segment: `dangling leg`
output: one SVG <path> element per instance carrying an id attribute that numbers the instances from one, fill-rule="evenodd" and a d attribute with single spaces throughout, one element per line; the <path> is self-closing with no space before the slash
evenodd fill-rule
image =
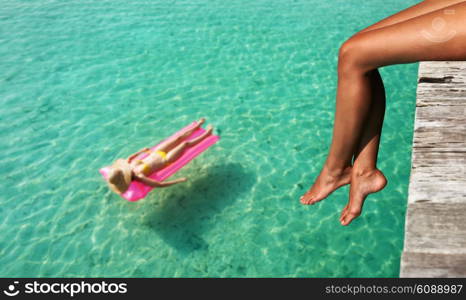
<path id="1" fill-rule="evenodd" d="M 383 66 L 421 61 L 448 60 L 458 61 L 466 60 L 466 27 L 464 26 L 466 17 L 466 1 L 392 25 L 358 34 L 345 43 L 347 59 L 352 63 L 350 68 L 355 75 L 360 74 L 366 75 Z M 367 144 L 357 154 L 351 178 L 350 199 L 341 216 L 341 225 L 347 225 L 355 218 L 360 215 L 365 198 L 371 193 L 378 191 L 386 185 L 385 177 L 376 169 L 376 158 L 380 136 L 375 126 L 371 135 L 370 130 L 361 138 L 361 145 Z M 351 119 L 351 115 L 346 115 Z M 336 143 L 340 143 L 337 139 Z"/>
<path id="2" fill-rule="evenodd" d="M 349 193 L 361 190 L 362 187 L 357 187 L 357 183 L 364 183 L 367 192 L 374 193 L 384 188 L 387 182 L 385 177 L 381 171 L 377 169 L 376 165 L 385 111 L 385 92 L 382 79 L 377 69 L 373 70 L 375 71 L 370 72 L 373 100 L 371 104 L 370 115 L 364 130 L 356 152 L 354 158 L 353 167 L 351 177 L 352 185 Z M 344 225 L 344 221 L 348 214 L 358 215 L 361 211 L 361 206 L 348 204 L 343 210 L 339 221 Z M 358 198 L 349 196 L 353 201 Z M 359 179 L 364 177 L 364 181 Z"/>
<path id="3" fill-rule="evenodd" d="M 303 204 L 313 204 L 325 198 L 336 189 L 341 186 L 348 184 L 351 180 L 351 172 L 350 163 L 346 160 L 344 169 L 338 169 L 332 170 L 325 164 L 321 172 L 321 173 L 309 191 L 300 199 Z M 379 29 L 415 18 L 446 7 L 450 6 L 455 3 L 464 2 L 464 0 L 427 0 L 408 8 L 378 22 L 357 33 L 354 37 L 362 33 L 374 30 Z M 383 84 L 378 73 L 377 74 L 379 79 L 375 79 L 376 84 L 380 87 L 375 87 L 375 91 L 383 89 Z M 366 147 L 371 147 L 375 146 L 378 150 L 378 144 L 374 143 L 369 143 Z M 363 126 L 363 131 L 369 130 L 367 126 L 373 126 L 370 121 L 366 126 Z M 372 104 L 368 115 L 380 115 L 377 113 L 372 111 Z M 374 123 L 381 122 L 373 118 L 372 119 Z M 373 97 L 380 98 L 376 93 Z M 374 148 L 368 152 L 374 152 Z M 345 50 L 341 49 L 340 54 Z M 374 78 L 370 81 L 374 82 Z"/>
<path id="4" fill-rule="evenodd" d="M 385 27 L 411 19 L 440 9 L 465 1 L 466 0 L 425 0 L 417 4 L 407 8 L 380 21 L 375 23 L 357 33 L 367 32 L 368 31 Z"/>
<path id="5" fill-rule="evenodd" d="M 320 173 L 312 187 L 300 199 L 303 204 L 313 204 L 325 198 L 336 189 L 351 182 L 351 162 L 361 134 L 364 122 L 367 118 L 371 104 L 371 95 L 370 76 L 361 71 L 353 71 L 352 66 L 352 58 L 348 56 L 347 43 L 340 48 L 338 67 L 338 81 L 336 107 L 334 124 L 332 142 L 327 159 Z"/>

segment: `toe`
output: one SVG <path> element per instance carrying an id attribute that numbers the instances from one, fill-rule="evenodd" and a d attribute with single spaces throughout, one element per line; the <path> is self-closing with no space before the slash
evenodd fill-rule
<path id="1" fill-rule="evenodd" d="M 310 194 L 307 194 L 303 195 L 300 199 L 302 204 L 309 205 L 313 197 L 314 196 Z"/>
<path id="2" fill-rule="evenodd" d="M 346 226 L 348 226 L 350 223 L 352 219 L 349 217 L 349 213 L 348 215 L 347 213 L 341 222 L 341 225 Z"/>
<path id="3" fill-rule="evenodd" d="M 350 220 L 349 215 L 347 211 L 348 210 L 346 210 L 342 217 L 341 216 L 340 221 L 341 225 L 346 226 L 350 223 L 349 220 Z"/>
<path id="4" fill-rule="evenodd" d="M 349 208 L 347 211 L 346 215 L 344 216 L 342 221 L 341 222 L 342 225 L 345 226 L 349 225 L 352 221 L 353 220 L 358 217 L 361 213 L 361 212 L 360 208 Z"/>
<path id="5" fill-rule="evenodd" d="M 311 195 L 310 195 L 308 199 L 307 204 L 312 205 L 314 204 L 316 200 L 316 196 L 313 194 Z"/>
<path id="6" fill-rule="evenodd" d="M 323 197 L 318 197 L 320 196 L 316 195 L 314 196 L 313 196 L 311 201 L 310 202 L 311 205 L 315 204 L 320 201 L 323 200 Z"/>
<path id="7" fill-rule="evenodd" d="M 305 195 L 300 198 L 300 202 L 303 204 L 308 204 L 308 196 Z"/>
<path id="8" fill-rule="evenodd" d="M 347 211 L 348 205 L 346 205 L 343 209 L 340 215 L 340 219 L 339 217 L 340 222 L 342 222 L 347 213 Z"/>
<path id="9" fill-rule="evenodd" d="M 305 195 L 304 195 L 300 197 L 300 202 L 303 204 L 305 204 Z"/>

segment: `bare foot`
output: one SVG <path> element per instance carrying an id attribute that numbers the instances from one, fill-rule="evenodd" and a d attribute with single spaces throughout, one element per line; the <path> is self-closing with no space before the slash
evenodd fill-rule
<path id="1" fill-rule="evenodd" d="M 206 128 L 206 132 L 207 134 L 211 134 L 213 130 L 213 129 L 212 125 L 208 125 Z"/>
<path id="2" fill-rule="evenodd" d="M 208 125 L 205 132 L 204 132 L 200 135 L 193 139 L 186 142 L 186 146 L 190 147 L 197 144 L 203 140 L 212 133 L 213 129 L 212 125 Z"/>
<path id="3" fill-rule="evenodd" d="M 387 180 L 382 172 L 377 169 L 372 170 L 364 172 L 358 172 L 354 169 L 351 178 L 350 196 L 348 204 L 346 205 L 341 214 L 340 219 L 341 224 L 345 226 L 349 225 L 353 219 L 357 218 L 361 213 L 363 204 L 365 199 L 369 194 L 377 192 L 383 189 L 387 185 Z"/>
<path id="4" fill-rule="evenodd" d="M 301 203 L 306 205 L 313 204 L 317 202 L 322 200 L 330 195 L 334 191 L 340 187 L 350 183 L 351 177 L 351 165 L 342 170 L 338 172 L 332 172 L 324 165 L 323 169 L 313 185 L 300 199 Z"/>
<path id="5" fill-rule="evenodd" d="M 195 126 L 191 129 L 187 130 L 183 133 L 178 136 L 177 139 L 180 141 L 185 139 L 189 137 L 194 131 L 199 129 L 205 122 L 205 118 L 202 117 L 199 121 L 196 122 Z"/>

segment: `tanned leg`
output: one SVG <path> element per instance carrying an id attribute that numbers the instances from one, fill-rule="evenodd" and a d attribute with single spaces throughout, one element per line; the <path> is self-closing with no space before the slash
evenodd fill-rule
<path id="1" fill-rule="evenodd" d="M 389 65 L 422 61 L 445 60 L 466 60 L 466 2 L 462 2 L 399 23 L 357 34 L 345 43 L 344 48 L 345 58 L 349 73 L 356 77 L 371 77 L 375 69 Z M 347 225 L 355 218 L 360 215 L 364 201 L 368 194 L 375 192 L 383 188 L 386 183 L 385 177 L 376 167 L 376 159 L 380 134 L 375 130 L 378 126 L 373 126 L 372 135 L 369 129 L 364 135 L 361 131 L 361 140 L 360 151 L 355 151 L 356 157 L 351 176 L 350 198 L 348 204 L 343 211 L 340 220 L 343 225 Z M 362 113 L 347 112 L 346 118 L 363 117 Z M 361 83 L 375 85 L 378 81 L 368 80 Z M 440 20 L 443 25 L 436 28 L 433 24 Z M 349 151 L 349 147 L 345 148 L 346 142 L 339 146 Z M 371 123 L 370 118 L 366 115 L 367 121 Z"/>
<path id="2" fill-rule="evenodd" d="M 207 137 L 211 135 L 213 128 L 209 125 L 206 129 L 206 131 L 197 137 L 189 141 L 184 141 L 169 152 L 167 154 L 166 163 L 171 163 L 177 160 L 182 154 L 185 150 L 199 143 Z"/>
<path id="3" fill-rule="evenodd" d="M 159 151 L 169 152 L 169 151 L 177 146 L 184 140 L 188 137 L 195 131 L 203 125 L 205 121 L 205 118 L 201 118 L 197 123 L 196 126 L 180 135 L 162 142 L 155 150 L 161 150 Z"/>
<path id="4" fill-rule="evenodd" d="M 319 176 L 312 187 L 305 195 L 301 197 L 302 204 L 313 204 L 325 198 L 336 189 L 351 182 L 351 176 L 352 172 L 351 165 L 348 161 L 345 161 L 343 169 L 331 169 L 326 163 Z M 373 30 L 378 29 L 408 20 L 412 18 L 417 17 L 448 6 L 452 4 L 465 1 L 453 0 L 427 0 L 404 10 L 370 26 L 359 32 L 356 35 Z M 372 99 L 368 115 L 372 116 L 376 115 L 379 118 L 373 117 L 363 127 L 363 132 L 366 136 L 370 134 L 364 132 L 370 129 L 380 123 L 380 132 L 384 114 L 376 113 L 380 110 L 377 105 L 372 105 L 373 100 L 378 103 L 382 102 L 385 107 L 385 96 L 383 90 L 383 83 L 378 72 L 368 73 L 369 81 L 374 83 L 373 92 L 371 96 Z M 376 142 L 364 143 L 364 146 L 371 148 L 364 152 L 370 154 L 378 152 L 378 147 L 379 137 Z M 374 166 L 377 158 L 370 155 L 367 158 L 372 158 Z M 362 145 L 359 143 L 357 153 L 362 151 Z M 366 155 L 364 153 L 361 157 L 362 160 L 366 160 Z M 372 111 L 375 107 L 377 111 Z"/>
<path id="5" fill-rule="evenodd" d="M 379 191 L 385 187 L 387 180 L 381 171 L 376 166 L 379 147 L 380 142 L 385 111 L 385 105 L 386 103 L 384 86 L 380 75 L 377 69 L 369 73 L 373 95 L 373 99 L 371 105 L 369 117 L 363 131 L 358 147 L 354 156 L 353 168 L 351 174 L 352 186 L 349 193 L 361 189 L 354 184 L 362 182 L 359 178 L 367 178 L 363 181 L 370 183 L 372 187 L 365 188 L 373 193 Z M 349 213 L 348 207 L 358 208 L 358 206 L 351 206 L 348 204 L 343 210 L 339 221 L 342 222 L 345 216 Z M 354 214 L 360 214 L 360 208 L 359 211 L 353 211 Z M 355 199 L 353 196 L 349 199 Z"/>

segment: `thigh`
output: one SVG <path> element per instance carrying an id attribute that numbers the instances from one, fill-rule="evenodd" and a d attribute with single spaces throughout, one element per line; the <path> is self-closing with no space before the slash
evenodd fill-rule
<path id="1" fill-rule="evenodd" d="M 372 30 L 377 29 L 398 23 L 432 12 L 441 9 L 461 2 L 465 2 L 465 0 L 425 0 L 417 4 L 401 11 L 382 20 L 358 32 L 358 34 Z"/>
<path id="2" fill-rule="evenodd" d="M 172 149 L 179 145 L 183 140 L 180 136 L 177 136 L 169 138 L 161 143 L 154 149 L 155 151 L 159 150 L 164 152 L 168 152 Z"/>
<path id="3" fill-rule="evenodd" d="M 167 163 L 171 163 L 178 159 L 181 155 L 186 150 L 187 146 L 186 142 L 182 142 L 182 143 L 178 145 L 174 148 L 169 151 L 164 159 L 165 162 Z"/>
<path id="4" fill-rule="evenodd" d="M 381 28 L 372 30 L 356 35 L 349 40 L 349 47 L 352 51 L 355 57 L 355 64 L 366 71 L 388 65 L 421 61 L 446 60 L 466 60 L 466 2 L 463 2 L 398 23 Z"/>

